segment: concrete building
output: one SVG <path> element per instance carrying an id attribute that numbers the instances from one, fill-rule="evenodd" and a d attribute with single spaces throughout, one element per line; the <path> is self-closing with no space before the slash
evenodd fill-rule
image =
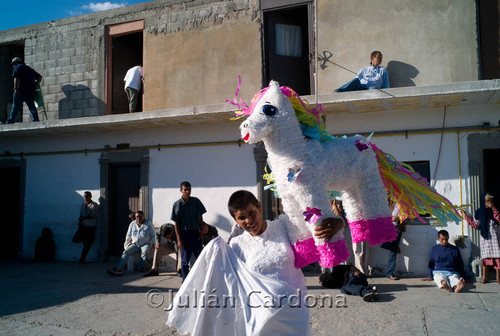
<path id="1" fill-rule="evenodd" d="M 142 209 L 156 226 L 169 222 L 172 203 L 180 197 L 179 182 L 189 180 L 193 186 L 193 195 L 202 199 L 208 211 L 204 221 L 216 225 L 223 236 L 227 236 L 233 223 L 225 207 L 230 193 L 243 188 L 255 192 L 264 203 L 266 217 L 273 218 L 277 211 L 276 201 L 263 188 L 262 176 L 266 159 L 265 148 L 244 144 L 239 139 L 239 121 L 232 121 L 234 108 L 223 101 L 233 98 L 239 74 L 243 80 L 239 96 L 247 101 L 273 78 L 294 89 L 310 102 L 324 104 L 328 129 L 336 135 L 376 132 L 372 139 L 381 149 L 412 165 L 442 194 L 455 204 L 478 204 L 479 196 L 484 190 L 500 195 L 500 179 L 496 173 L 500 155 L 500 100 L 498 19 L 499 1 L 438 1 L 383 0 L 375 2 L 366 0 L 235 0 L 231 1 L 179 0 L 160 0 L 151 2 L 4 31 L 0 31 L 0 120 L 6 120 L 11 98 L 10 58 L 20 55 L 45 78 L 42 85 L 48 118 L 40 123 L 31 123 L 26 109 L 21 122 L 0 127 L 0 167 L 5 187 L 1 204 L 8 225 L 4 232 L 10 243 L 2 246 L 1 254 L 32 257 L 34 243 L 44 226 L 54 230 L 58 259 L 77 260 L 81 246 L 71 243 L 84 190 L 90 190 L 102 208 L 98 237 L 88 257 L 97 261 L 120 255 L 130 210 Z M 425 275 L 428 251 L 436 240 L 436 228 L 432 224 L 412 223 L 404 235 L 397 270 L 404 275 Z M 354 77 L 358 70 L 369 63 L 372 50 L 382 50 L 389 73 L 391 89 L 333 94 L 332 90 Z M 122 80 L 127 69 L 139 62 L 144 66 L 145 87 L 140 104 L 142 112 L 129 114 Z M 452 239 L 465 237 L 464 257 L 469 263 L 478 256 L 478 235 L 465 225 L 447 224 Z M 379 275 L 387 261 L 387 252 L 378 247 L 371 247 L 370 263 Z M 294 47 L 283 47 L 281 35 L 295 41 Z"/>

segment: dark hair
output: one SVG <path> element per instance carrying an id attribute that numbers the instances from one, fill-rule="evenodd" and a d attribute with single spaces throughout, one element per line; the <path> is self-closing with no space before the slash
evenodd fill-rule
<path id="1" fill-rule="evenodd" d="M 91 197 L 92 197 L 92 193 L 90 191 L 86 191 L 85 190 L 84 195 L 87 194 Z"/>
<path id="2" fill-rule="evenodd" d="M 240 190 L 233 193 L 230 197 L 228 203 L 228 209 L 233 219 L 235 212 L 246 208 L 249 204 L 253 204 L 254 206 L 259 207 L 259 202 L 255 196 L 250 192 L 246 190 Z"/>
<path id="3" fill-rule="evenodd" d="M 441 235 L 446 237 L 449 238 L 449 234 L 447 230 L 440 230 L 438 233 L 438 237 Z"/>
<path id="4" fill-rule="evenodd" d="M 135 214 L 139 214 L 143 216 L 144 218 L 145 216 L 145 215 L 143 211 L 139 210 L 138 210 L 134 212 L 134 216 Z"/>
<path id="5" fill-rule="evenodd" d="M 167 225 L 162 225 L 160 235 L 164 237 L 165 237 L 170 234 L 170 233 L 175 231 L 174 225 L 170 223 L 165 224 Z"/>
<path id="6" fill-rule="evenodd" d="M 184 182 L 181 182 L 180 187 L 181 190 L 183 188 L 181 187 L 190 188 L 191 188 L 191 186 L 190 182 L 186 181 L 182 181 Z"/>
<path id="7" fill-rule="evenodd" d="M 371 57 L 370 60 L 380 54 L 382 56 L 383 56 L 381 52 L 379 51 L 374 51 L 371 53 Z"/>

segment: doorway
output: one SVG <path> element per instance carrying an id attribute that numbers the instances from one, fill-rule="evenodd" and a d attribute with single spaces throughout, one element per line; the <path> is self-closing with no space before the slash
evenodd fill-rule
<path id="1" fill-rule="evenodd" d="M 12 73 L 13 69 L 10 64 L 11 60 L 16 56 L 20 57 L 24 60 L 24 41 L 15 42 L 15 43 L 0 45 L 0 121 L 5 122 L 10 114 L 10 111 L 13 100 L 13 95 L 12 91 L 13 83 Z M 16 122 L 22 122 L 23 113 L 18 113 L 16 120 Z"/>
<path id="2" fill-rule="evenodd" d="M 500 176 L 499 172 L 500 162 L 500 148 L 495 149 L 485 149 L 483 152 L 484 185 L 483 190 L 493 195 L 498 199 L 500 198 Z"/>
<path id="3" fill-rule="evenodd" d="M 108 252 L 110 256 L 120 256 L 123 251 L 123 243 L 131 220 L 129 216 L 130 213 L 138 210 L 142 210 L 142 201 L 140 196 L 141 182 L 140 184 L 141 170 L 140 163 L 119 163 L 119 164 L 109 164 L 109 191 L 108 248 Z"/>
<path id="4" fill-rule="evenodd" d="M 284 9 L 264 11 L 264 42 L 265 58 L 264 81 L 263 86 L 267 87 L 270 80 L 275 80 L 279 82 L 281 86 L 288 86 L 295 90 L 299 95 L 308 95 L 312 93 L 311 84 L 311 78 L 312 74 L 310 64 L 309 55 L 311 54 L 310 37 L 312 30 L 309 23 L 309 13 L 308 4 Z"/>
<path id="5" fill-rule="evenodd" d="M 2 234 L 5 238 L 0 246 L 0 259 L 8 260 L 16 257 L 22 251 L 22 236 L 23 232 L 22 219 L 23 186 L 22 179 L 22 167 L 19 164 L 0 168 L 0 174 L 4 177 L 3 182 L 3 189 L 9 192 L 3 192 L 0 201 L 0 211 L 4 217 L 2 221 Z"/>
<path id="6" fill-rule="evenodd" d="M 106 38 L 107 42 L 106 49 L 106 114 L 118 114 L 129 113 L 128 101 L 127 96 L 124 90 L 124 80 L 127 70 L 137 65 L 143 65 L 143 37 L 144 21 L 137 21 L 128 23 L 111 26 L 106 27 Z M 143 111 L 143 95 L 140 94 L 136 109 L 137 112 Z"/>

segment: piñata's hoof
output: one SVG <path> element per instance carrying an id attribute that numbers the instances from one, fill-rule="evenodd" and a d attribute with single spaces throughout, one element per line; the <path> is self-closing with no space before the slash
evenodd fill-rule
<path id="1" fill-rule="evenodd" d="M 295 259 L 295 268 L 301 268 L 306 266 L 319 260 L 320 256 L 316 246 L 313 237 L 303 241 L 297 241 L 292 247 L 294 251 Z"/>
<path id="2" fill-rule="evenodd" d="M 352 240 L 353 243 L 360 243 L 360 242 L 368 240 L 369 236 L 368 230 L 367 221 L 363 219 L 355 221 L 349 221 L 349 227 L 351 232 Z"/>
<path id="3" fill-rule="evenodd" d="M 385 242 L 389 242 L 395 240 L 397 237 L 397 232 L 390 216 L 384 218 L 380 218 L 373 220 L 367 220 L 366 222 L 368 230 L 368 241 L 371 246 L 378 245 Z"/>
<path id="4" fill-rule="evenodd" d="M 344 239 L 336 240 L 338 241 L 323 244 L 317 247 L 320 255 L 319 265 L 323 267 L 330 268 L 340 264 L 348 259 L 351 253 L 348 250 Z"/>

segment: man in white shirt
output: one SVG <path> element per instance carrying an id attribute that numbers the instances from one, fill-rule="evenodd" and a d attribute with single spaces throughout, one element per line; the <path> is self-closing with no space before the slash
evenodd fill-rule
<path id="1" fill-rule="evenodd" d="M 140 90 L 144 80 L 143 73 L 143 67 L 139 64 L 129 69 L 126 74 L 124 78 L 125 86 L 125 91 L 127 95 L 129 103 L 129 112 L 132 113 L 134 112 L 136 108 Z"/>
<path id="2" fill-rule="evenodd" d="M 106 271 L 110 275 L 114 275 L 118 276 L 123 274 L 122 271 L 130 256 L 140 253 L 141 255 L 137 268 L 138 271 L 143 271 L 144 266 L 146 259 L 146 257 L 155 241 L 155 229 L 149 221 L 145 221 L 145 214 L 141 211 L 137 211 L 135 214 L 135 220 L 130 223 L 126 236 L 124 247 L 124 251 L 117 266 L 117 267 Z"/>

